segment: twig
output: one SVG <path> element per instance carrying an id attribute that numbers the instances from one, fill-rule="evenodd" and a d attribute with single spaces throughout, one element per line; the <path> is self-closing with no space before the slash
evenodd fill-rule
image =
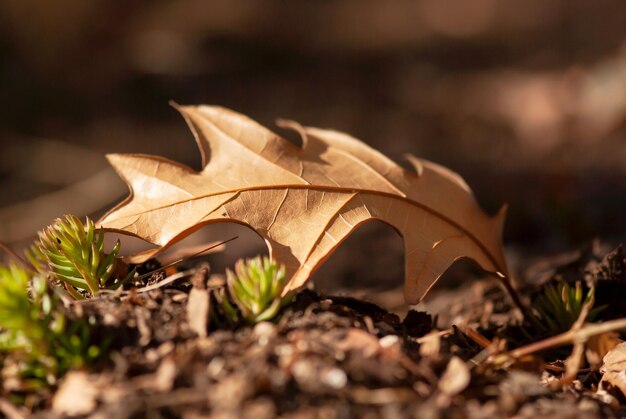
<path id="1" fill-rule="evenodd" d="M 468 365 L 472 368 L 480 364 L 491 355 L 495 352 L 496 348 L 495 343 L 491 341 L 481 334 L 474 330 L 468 326 L 458 326 L 461 332 L 471 339 L 475 343 L 479 345 L 483 348 L 480 352 L 468 361 Z"/>
<path id="2" fill-rule="evenodd" d="M 453 328 L 450 328 L 436 332 L 439 337 L 443 337 L 451 334 L 455 331 L 454 330 Z M 421 344 L 427 341 L 429 338 L 430 333 L 426 335 L 417 339 L 416 340 L 417 343 Z"/>
<path id="3" fill-rule="evenodd" d="M 123 285 L 131 280 L 140 280 L 148 277 L 156 273 L 167 269 L 177 264 L 197 256 L 208 251 L 217 247 L 225 244 L 238 238 L 238 236 L 235 236 L 219 243 L 215 243 L 205 248 L 200 251 L 188 256 L 174 261 L 166 265 L 139 276 L 135 277 L 130 276 L 119 282 L 114 285 L 115 289 L 120 289 Z M 101 293 L 107 290 L 100 290 L 99 293 Z"/>
<path id="4" fill-rule="evenodd" d="M 511 277 L 506 276 L 498 272 L 495 274 L 503 285 L 514 303 L 520 311 L 524 319 L 531 319 L 533 315 L 532 314 L 526 305 L 522 302 L 518 292 L 513 286 Z"/>
<path id="5" fill-rule="evenodd" d="M 238 238 L 238 236 L 235 236 L 219 243 L 215 243 L 195 253 L 185 257 L 178 259 L 163 266 L 147 273 L 141 275 L 132 279 L 136 280 L 140 280 L 148 277 L 155 273 L 165 270 L 175 265 L 200 255 L 210 250 L 225 244 L 234 240 Z"/>
<path id="6" fill-rule="evenodd" d="M 545 362 L 542 366 L 542 368 L 548 371 L 557 372 L 564 372 L 567 370 L 563 367 L 546 363 Z"/>
<path id="7" fill-rule="evenodd" d="M 460 330 L 473 341 L 482 347 L 485 348 L 493 346 L 493 342 L 488 339 L 484 336 L 471 328 L 467 326 L 459 326 Z"/>
<path id="8" fill-rule="evenodd" d="M 597 335 L 608 332 L 626 329 L 626 317 L 597 324 L 588 324 L 578 330 L 570 330 L 561 334 L 515 349 L 508 354 L 514 358 L 519 358 L 552 348 L 579 342 L 585 342 L 590 338 Z"/>
<path id="9" fill-rule="evenodd" d="M 153 284 L 138 289 L 131 292 L 137 293 L 142 293 L 154 290 L 162 287 L 172 283 L 179 279 L 189 276 L 196 272 L 196 268 L 177 273 L 168 277 L 163 280 Z M 126 291 L 126 293 L 130 293 L 131 291 Z"/>
<path id="10" fill-rule="evenodd" d="M 582 341 L 579 340 L 574 343 L 574 347 L 570 355 L 565 361 L 566 369 L 565 373 L 558 382 L 562 386 L 571 384 L 574 380 L 579 371 L 583 361 L 586 340 Z M 589 313 L 595 302 L 593 297 L 586 301 L 581 310 L 577 319 L 571 327 L 569 331 L 579 331 L 584 327 L 584 323 Z"/>
<path id="11" fill-rule="evenodd" d="M 130 290 L 124 291 L 120 289 L 114 290 L 110 290 L 104 289 L 99 292 L 97 296 L 88 299 L 78 300 L 74 301 L 74 303 L 88 303 L 97 300 L 99 295 L 127 295 L 133 293 L 143 293 L 157 289 L 161 288 L 178 280 L 192 275 L 196 270 L 195 268 L 188 270 L 184 271 L 171 275 L 160 281 L 150 285 L 140 288 L 134 288 Z"/>

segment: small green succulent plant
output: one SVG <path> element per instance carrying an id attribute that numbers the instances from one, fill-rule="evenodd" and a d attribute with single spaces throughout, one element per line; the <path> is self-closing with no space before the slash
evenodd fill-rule
<path id="1" fill-rule="evenodd" d="M 574 287 L 565 282 L 561 282 L 556 285 L 551 284 L 547 284 L 533 303 L 533 307 L 536 314 L 535 325 L 539 331 L 554 334 L 561 333 L 570 329 L 579 317 L 583 308 L 587 304 L 593 306 L 594 300 L 594 287 L 585 292 L 580 281 L 577 281 Z M 604 307 L 595 307 L 587 314 L 586 321 L 592 321 Z"/>
<path id="2" fill-rule="evenodd" d="M 45 277 L 38 275 L 31 277 L 30 272 L 14 264 L 9 266 L 0 266 L 0 352 L 13 361 L 11 369 L 4 368 L 2 379 L 19 382 L 19 390 L 35 390 L 52 384 L 70 368 L 81 368 L 91 363 L 100 357 L 106 342 L 95 343 L 91 330 L 90 320 L 83 317 L 71 318 L 67 316 L 58 296 Z"/>
<path id="3" fill-rule="evenodd" d="M 85 290 L 95 296 L 102 288 L 115 288 L 135 272 L 120 275 L 120 267 L 126 268 L 118 257 L 121 242 L 117 241 L 109 253 L 104 251 L 104 231 L 96 229 L 92 220 L 87 217 L 84 225 L 78 217 L 71 215 L 67 215 L 63 218 L 57 219 L 53 224 L 40 231 L 38 238 L 26 253 L 27 258 L 37 272 L 44 275 L 48 275 L 64 284 L 65 288 L 76 298 L 83 298 Z"/>
<path id="4" fill-rule="evenodd" d="M 226 289 L 219 297 L 224 314 L 231 323 L 238 323 L 241 319 L 246 323 L 251 324 L 275 318 L 281 309 L 290 299 L 290 295 L 283 297 L 282 293 L 286 282 L 284 266 L 279 267 L 276 262 L 266 257 L 257 257 L 252 259 L 238 261 L 235 266 L 235 271 L 227 270 L 226 275 Z"/>

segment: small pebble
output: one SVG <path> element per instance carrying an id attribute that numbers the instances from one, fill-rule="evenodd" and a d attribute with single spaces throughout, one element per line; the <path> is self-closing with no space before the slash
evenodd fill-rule
<path id="1" fill-rule="evenodd" d="M 347 377 L 344 371 L 338 368 L 332 368 L 326 372 L 322 377 L 323 382 L 329 387 L 333 389 L 337 390 L 341 389 L 346 386 L 347 382 Z"/>
<path id="2" fill-rule="evenodd" d="M 317 392 L 320 386 L 320 382 L 316 366 L 309 359 L 300 359 L 294 363 L 291 369 L 292 374 L 299 386 L 307 391 L 313 391 Z"/>
<path id="3" fill-rule="evenodd" d="M 399 339 L 397 335 L 387 335 L 380 339 L 379 342 L 381 346 L 381 347 L 386 348 L 390 347 L 398 343 Z"/>
<path id="4" fill-rule="evenodd" d="M 210 376 L 214 378 L 218 377 L 218 376 L 224 369 L 225 364 L 225 360 L 221 357 L 214 357 L 210 362 L 207 368 L 207 370 Z"/>
<path id="5" fill-rule="evenodd" d="M 120 321 L 117 317 L 110 313 L 106 313 L 103 317 L 102 321 L 104 325 L 117 326 L 119 325 Z"/>
<path id="6" fill-rule="evenodd" d="M 253 333 L 257 340 L 260 346 L 266 346 L 272 339 L 276 337 L 277 333 L 276 326 L 269 322 L 261 322 L 256 324 L 253 330 Z"/>

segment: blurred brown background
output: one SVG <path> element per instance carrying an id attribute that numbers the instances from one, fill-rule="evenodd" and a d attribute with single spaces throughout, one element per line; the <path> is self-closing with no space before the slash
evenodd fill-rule
<path id="1" fill-rule="evenodd" d="M 181 117 L 167 103 L 171 100 L 185 104 L 208 103 L 231 107 L 271 127 L 276 117 L 292 118 L 308 125 L 340 129 L 359 137 L 399 161 L 405 151 L 449 166 L 467 179 L 487 212 L 494 212 L 503 201 L 511 204 L 505 239 L 509 249 L 533 252 L 561 250 L 584 243 L 597 236 L 617 243 L 625 238 L 626 178 L 626 5 L 623 1 L 543 0 L 512 2 L 489 0 L 427 0 L 383 2 L 375 0 L 303 1 L 238 0 L 169 2 L 163 1 L 3 0 L 0 11 L 0 239 L 17 245 L 62 213 L 98 216 L 126 193 L 125 185 L 108 168 L 104 154 L 112 152 L 137 152 L 162 155 L 198 168 L 200 155 Z M 329 262 L 347 281 L 402 276 L 400 241 L 387 228 L 367 227 Z M 232 252 L 254 252 L 245 236 Z M 219 230 L 213 237 L 225 237 L 232 232 Z M 357 267 L 367 260 L 367 272 Z"/>

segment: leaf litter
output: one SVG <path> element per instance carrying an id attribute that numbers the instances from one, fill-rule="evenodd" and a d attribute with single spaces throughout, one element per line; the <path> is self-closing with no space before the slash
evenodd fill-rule
<path id="1" fill-rule="evenodd" d="M 461 293 L 450 293 L 448 303 L 459 312 L 460 327 L 440 328 L 427 313 L 411 311 L 403 319 L 371 303 L 346 297 L 325 296 L 304 289 L 285 310 L 277 323 L 262 322 L 250 327 L 217 330 L 210 324 L 207 289 L 223 286 L 223 280 L 202 263 L 186 279 L 141 293 L 107 294 L 79 304 L 84 313 L 97 316 L 99 326 L 115 331 L 112 360 L 89 372 L 75 371 L 65 377 L 52 400 L 46 417 L 88 416 L 124 418 L 147 415 L 185 417 L 313 417 L 535 417 L 548 414 L 557 417 L 603 417 L 620 415 L 626 398 L 626 352 L 613 333 L 587 343 L 587 350 L 603 361 L 594 368 L 583 355 L 569 382 L 561 382 L 567 368 L 564 357 L 549 349 L 527 354 L 504 366 L 491 362 L 474 362 L 488 344 L 516 329 L 517 321 L 512 315 L 507 324 L 487 318 Z M 514 311 L 512 307 L 497 302 L 507 300 L 500 289 L 490 279 L 463 286 L 465 295 L 473 293 L 503 310 Z M 581 256 L 577 266 L 592 281 L 616 280 L 597 273 L 606 271 L 607 258 L 597 258 L 594 265 Z M 7 414 L 15 407 L 3 400 L 0 409 Z M 46 407 L 45 399 L 38 406 Z"/>

